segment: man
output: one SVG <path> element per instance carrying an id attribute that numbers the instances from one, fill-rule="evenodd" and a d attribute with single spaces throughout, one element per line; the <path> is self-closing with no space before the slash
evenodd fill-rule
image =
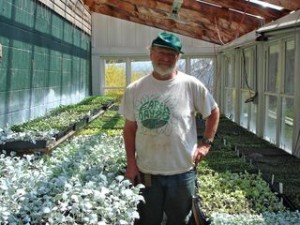
<path id="1" fill-rule="evenodd" d="M 140 220 L 139 225 L 161 225 L 164 212 L 167 217 L 167 225 L 180 225 L 189 224 L 191 216 L 192 198 L 194 192 L 196 175 L 195 170 L 196 166 L 208 152 L 212 144 L 219 123 L 219 110 L 216 102 L 202 83 L 194 77 L 185 74 L 176 70 L 176 65 L 180 57 L 182 45 L 181 41 L 175 34 L 164 32 L 154 39 L 150 48 L 150 57 L 153 67 L 153 73 L 132 83 L 127 87 L 120 106 L 120 112 L 125 117 L 124 138 L 127 160 L 126 176 L 134 183 L 139 182 L 143 183 L 145 187 L 142 192 L 146 202 L 139 205 Z M 195 112 L 200 112 L 206 120 L 206 126 L 203 140 L 197 143 L 197 137 L 195 119 Z"/>

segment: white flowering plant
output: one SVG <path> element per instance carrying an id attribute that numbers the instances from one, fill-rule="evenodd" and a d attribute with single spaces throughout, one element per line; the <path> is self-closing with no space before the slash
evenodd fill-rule
<path id="1" fill-rule="evenodd" d="M 121 136 L 108 136 L 102 133 L 101 135 L 77 137 L 57 148 L 49 155 L 24 155 L 24 157 L 18 157 L 14 155 L 7 156 L 3 153 L 0 157 L 0 224 L 6 225 L 29 224 L 27 225 L 38 224 L 93 224 L 102 225 L 133 224 L 134 219 L 138 217 L 137 204 L 144 199 L 139 193 L 143 185 L 132 186 L 130 182 L 123 177 L 125 166 L 125 155 L 123 143 Z"/>
<path id="2" fill-rule="evenodd" d="M 58 133 L 58 130 L 54 129 L 50 129 L 46 131 L 27 130 L 22 132 L 16 132 L 12 130 L 9 128 L 0 128 L 0 145 L 3 145 L 8 142 L 17 141 L 15 140 L 22 141 L 27 141 L 32 143 L 36 143 L 36 141 L 40 140 L 44 140 L 50 142 L 55 140 L 54 136 Z"/>
<path id="3" fill-rule="evenodd" d="M 259 214 L 238 214 L 216 213 L 212 213 L 211 218 L 211 225 L 298 225 L 300 222 L 300 215 L 299 211 L 292 212 L 290 211 L 286 211 L 284 212 L 276 212 L 278 213 L 270 212 L 266 212 Z"/>

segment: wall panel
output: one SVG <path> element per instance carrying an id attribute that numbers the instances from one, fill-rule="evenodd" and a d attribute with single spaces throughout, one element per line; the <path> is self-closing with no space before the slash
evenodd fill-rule
<path id="1" fill-rule="evenodd" d="M 88 96 L 90 92 L 89 88 L 90 70 L 91 16 L 86 9 L 82 6 L 80 1 L 42 0 L 0 0 L 0 43 L 3 49 L 3 56 L 0 62 L 0 127 L 21 123 L 39 116 L 43 115 L 50 110 L 62 104 L 70 104 L 75 103 Z"/>

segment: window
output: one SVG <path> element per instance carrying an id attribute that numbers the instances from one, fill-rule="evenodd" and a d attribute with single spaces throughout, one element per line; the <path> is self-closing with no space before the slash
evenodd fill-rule
<path id="1" fill-rule="evenodd" d="M 253 47 L 242 50 L 244 51 L 243 52 L 242 57 L 242 62 L 241 81 L 241 85 L 243 89 L 256 90 L 256 67 L 255 63 L 256 55 L 256 49 Z"/>
<path id="2" fill-rule="evenodd" d="M 234 58 L 233 54 L 228 56 L 224 56 L 224 65 L 225 71 L 224 69 L 225 87 L 224 99 L 225 111 L 225 115 L 229 118 L 235 121 L 236 117 L 235 113 L 236 99 L 237 99 L 235 85 L 235 81 L 234 62 Z"/>
<path id="3" fill-rule="evenodd" d="M 273 45 L 269 46 L 268 51 L 268 59 L 267 66 L 268 64 L 267 71 L 266 90 L 267 91 L 273 93 L 275 93 L 279 91 L 279 78 L 278 80 L 279 72 L 279 45 L 275 44 L 277 45 Z"/>
<path id="4" fill-rule="evenodd" d="M 264 138 L 272 143 L 277 144 L 278 112 L 278 103 L 279 81 L 279 61 L 280 63 L 279 54 L 280 46 L 277 42 L 267 47 L 267 60 L 266 64 L 267 66 L 266 71 L 265 94 L 265 115 L 264 134 Z"/>
<path id="5" fill-rule="evenodd" d="M 266 97 L 266 102 L 265 107 L 266 105 L 265 111 L 266 109 L 265 116 L 265 125 L 264 123 L 265 130 L 264 134 L 265 139 L 271 142 L 272 143 L 276 144 L 276 136 L 277 126 L 278 104 L 277 98 L 278 97 L 269 95 L 269 96 Z"/>
<path id="6" fill-rule="evenodd" d="M 256 101 L 257 101 L 256 97 L 256 85 L 257 87 L 256 78 L 256 47 L 249 47 L 242 50 L 241 67 L 241 89 L 240 94 L 241 92 L 240 111 L 240 125 L 253 132 L 256 133 L 257 106 Z"/>
<path id="7" fill-rule="evenodd" d="M 213 87 L 214 73 L 214 60 L 211 58 L 192 58 L 191 61 L 191 75 L 197 77 L 211 92 Z"/>
<path id="8" fill-rule="evenodd" d="M 227 56 L 226 55 L 224 60 L 225 72 L 225 87 L 235 87 L 234 81 L 235 83 L 234 64 L 234 57 L 233 55 L 229 57 Z"/>
<path id="9" fill-rule="evenodd" d="M 118 96 L 123 94 L 125 88 L 132 82 L 138 79 L 151 73 L 153 69 L 151 61 L 147 59 L 145 60 L 141 58 L 130 58 L 109 58 L 105 59 L 105 79 L 101 86 L 105 91 L 103 92 L 107 95 L 116 95 Z M 186 72 L 186 68 L 191 68 L 191 74 L 204 81 L 208 88 L 212 88 L 214 76 L 214 58 L 200 58 L 195 58 L 190 61 L 184 58 L 179 59 L 177 65 L 178 71 Z M 187 65 L 187 62 L 191 62 L 191 65 Z"/>
<path id="10" fill-rule="evenodd" d="M 293 95 L 294 93 L 294 87 L 295 69 L 295 41 L 293 40 L 291 41 L 287 41 L 285 44 L 285 61 L 284 80 L 284 93 L 289 95 Z"/>
<path id="11" fill-rule="evenodd" d="M 123 90 L 126 85 L 126 63 L 122 60 L 111 60 L 106 62 L 105 67 L 105 94 L 108 95 L 121 95 L 123 92 Z"/>
<path id="12" fill-rule="evenodd" d="M 279 139 L 280 143 L 280 147 L 281 147 L 291 152 L 292 150 L 292 142 L 294 122 L 294 97 L 295 75 L 295 40 L 289 40 L 284 42 L 285 56 L 284 65 L 283 84 L 284 82 L 283 89 L 283 93 L 281 96 L 281 109 L 282 113 L 280 129 L 280 137 Z"/>
<path id="13" fill-rule="evenodd" d="M 280 147 L 287 150 L 291 153 L 292 149 L 292 141 L 294 122 L 294 100 L 291 98 L 282 98 L 282 106 L 281 104 L 282 110 L 281 124 L 280 137 Z"/>
<path id="14" fill-rule="evenodd" d="M 293 134 L 294 128 L 295 106 L 294 102 L 295 74 L 295 41 L 292 39 L 286 39 L 269 46 L 267 52 L 267 62 L 265 86 L 265 121 L 264 138 L 270 141 L 290 153 L 292 152 Z M 279 51 L 281 49 L 284 51 Z"/>
<path id="15" fill-rule="evenodd" d="M 185 73 L 186 71 L 186 60 L 182 58 L 178 61 L 177 66 L 178 70 Z"/>
<path id="16" fill-rule="evenodd" d="M 131 66 L 131 77 L 130 81 L 132 82 L 138 79 L 151 73 L 152 72 L 152 68 L 151 61 L 133 60 L 132 59 Z"/>

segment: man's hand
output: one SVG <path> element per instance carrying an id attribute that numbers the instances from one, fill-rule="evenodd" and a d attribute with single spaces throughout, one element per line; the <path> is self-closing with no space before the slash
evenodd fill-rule
<path id="1" fill-rule="evenodd" d="M 134 165 L 129 165 L 127 166 L 125 176 L 130 180 L 133 185 L 136 185 L 137 183 L 141 183 L 141 179 L 139 171 L 137 166 L 135 165 L 137 164 L 132 164 Z"/>
<path id="2" fill-rule="evenodd" d="M 124 130 L 123 134 L 125 145 L 126 154 L 127 160 L 127 167 L 125 175 L 132 183 L 132 184 L 136 184 L 136 183 L 141 181 L 139 171 L 136 163 L 135 152 L 135 139 L 137 128 L 137 122 L 135 121 L 130 121 L 126 119 L 125 122 Z"/>
<path id="3" fill-rule="evenodd" d="M 197 148 L 195 151 L 193 157 L 193 162 L 195 165 L 196 166 L 208 153 L 217 130 L 219 122 L 220 112 L 218 106 L 211 111 L 211 113 L 206 119 L 205 129 L 204 134 L 204 138 L 200 144 L 199 142 Z M 211 143 L 204 141 L 204 139 L 209 140 Z"/>
<path id="4" fill-rule="evenodd" d="M 193 158 L 193 163 L 196 165 L 207 155 L 211 146 L 206 144 L 199 144 L 197 148 L 194 153 Z"/>

